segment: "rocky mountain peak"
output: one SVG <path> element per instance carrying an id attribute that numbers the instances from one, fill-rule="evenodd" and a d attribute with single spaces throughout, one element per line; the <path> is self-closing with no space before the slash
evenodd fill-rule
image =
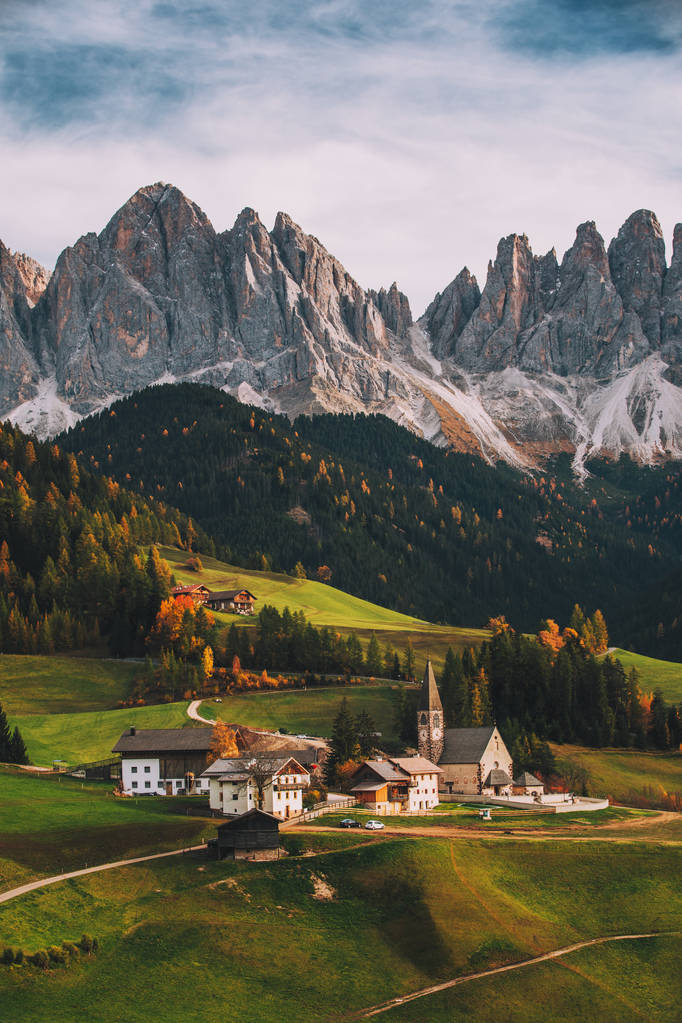
<path id="1" fill-rule="evenodd" d="M 413 323 L 409 301 L 406 295 L 400 291 L 395 280 L 388 290 L 381 288 L 378 292 L 370 290 L 368 294 L 378 309 L 388 329 L 399 338 L 405 337 Z"/>
<path id="2" fill-rule="evenodd" d="M 480 302 L 481 294 L 476 279 L 465 266 L 443 292 L 437 294 L 419 321 L 429 338 L 433 354 L 439 359 L 447 358 L 454 353 L 457 340 Z M 492 263 L 489 268 L 489 275 L 492 271 Z"/>
<path id="3" fill-rule="evenodd" d="M 623 225 L 608 247 L 608 258 L 612 280 L 622 300 L 625 311 L 634 311 L 639 318 L 643 331 L 653 348 L 660 348 L 661 336 L 662 298 L 663 280 L 666 272 L 665 245 L 661 228 L 655 214 L 647 210 L 639 210 L 632 214 Z"/>

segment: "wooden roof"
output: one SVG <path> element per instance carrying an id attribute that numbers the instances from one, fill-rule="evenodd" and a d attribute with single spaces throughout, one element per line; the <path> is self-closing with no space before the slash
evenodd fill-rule
<path id="1" fill-rule="evenodd" d="M 162 753 L 207 752 L 210 746 L 213 733 L 213 727 L 193 727 L 189 726 L 185 728 L 163 729 L 144 729 L 130 728 L 123 733 L 111 752 L 132 753 Z"/>

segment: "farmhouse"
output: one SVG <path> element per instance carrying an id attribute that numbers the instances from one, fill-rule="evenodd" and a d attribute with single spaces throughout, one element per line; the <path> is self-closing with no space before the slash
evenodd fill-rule
<path id="1" fill-rule="evenodd" d="M 310 772 L 287 752 L 264 752 L 230 759 L 219 759 L 204 770 L 201 781 L 209 786 L 209 804 L 212 810 L 231 816 L 245 813 L 253 809 L 264 810 L 280 819 L 287 819 L 301 814 L 303 807 L 303 794 L 310 784 Z"/>
<path id="2" fill-rule="evenodd" d="M 525 795 L 540 796 L 544 794 L 544 784 L 532 774 L 528 772 L 523 772 L 513 782 L 512 791 L 514 795 Z"/>
<path id="3" fill-rule="evenodd" d="M 171 588 L 170 594 L 173 599 L 176 600 L 182 597 L 187 597 L 191 598 L 195 605 L 206 604 L 210 594 L 210 590 L 202 584 L 193 584 L 195 585 L 177 586 Z"/>
<path id="4" fill-rule="evenodd" d="M 218 859 L 239 859 L 258 860 L 275 859 L 279 857 L 279 818 L 262 810 L 254 808 L 219 825 L 217 838 L 209 842 L 209 846 L 217 851 Z"/>
<path id="5" fill-rule="evenodd" d="M 206 603 L 207 607 L 215 611 L 226 611 L 237 614 L 248 615 L 254 615 L 254 603 L 257 598 L 246 589 L 235 590 L 210 591 Z"/>
<path id="6" fill-rule="evenodd" d="M 429 809 L 438 804 L 438 776 L 442 773 L 440 768 L 425 758 L 418 756 L 364 761 L 353 776 L 351 791 L 360 804 L 381 814 L 395 814 Z"/>
<path id="7" fill-rule="evenodd" d="M 419 755 L 429 758 L 441 768 L 440 787 L 444 793 L 472 794 L 495 796 L 510 796 L 512 791 L 513 762 L 496 725 L 468 728 L 444 729 L 443 709 L 430 659 L 426 664 L 417 713 Z"/>
<path id="8" fill-rule="evenodd" d="M 131 726 L 119 739 L 112 752 L 121 754 L 121 783 L 124 791 L 135 794 L 154 795 L 197 794 L 208 791 L 208 781 L 199 777 L 209 764 L 209 752 L 213 728 L 137 729 Z"/>

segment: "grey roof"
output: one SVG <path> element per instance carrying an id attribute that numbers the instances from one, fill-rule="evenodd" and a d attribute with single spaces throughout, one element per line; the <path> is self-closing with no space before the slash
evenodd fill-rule
<path id="1" fill-rule="evenodd" d="M 418 711 L 442 711 L 442 705 L 436 682 L 435 676 L 430 659 L 427 661 L 418 704 Z"/>
<path id="2" fill-rule="evenodd" d="M 205 752 L 209 749 L 213 732 L 213 727 L 188 727 L 169 729 L 142 729 L 130 728 L 123 733 L 114 747 L 112 752 L 130 753 L 140 753 Z"/>
<path id="3" fill-rule="evenodd" d="M 382 781 L 374 783 L 368 781 L 362 782 L 352 787 L 351 792 L 378 791 L 386 786 L 386 781 Z"/>
<path id="4" fill-rule="evenodd" d="M 512 780 L 505 770 L 499 769 L 492 769 L 489 773 L 483 785 L 489 786 L 512 785 Z"/>
<path id="5" fill-rule="evenodd" d="M 401 781 L 403 782 L 407 780 L 405 772 L 395 766 L 391 761 L 380 760 L 369 760 L 364 762 L 373 772 L 385 781 Z"/>
<path id="6" fill-rule="evenodd" d="M 523 772 L 514 780 L 513 784 L 520 787 L 523 786 L 542 786 L 543 784 L 539 779 L 529 772 Z"/>
<path id="7" fill-rule="evenodd" d="M 278 751 L 271 753 L 267 752 L 255 753 L 239 757 L 232 758 L 218 759 L 202 773 L 201 777 L 219 777 L 221 781 L 249 774 L 249 769 L 255 760 L 272 768 L 273 773 L 280 771 L 289 761 L 294 760 L 298 765 L 303 773 L 309 773 L 298 761 L 291 751 Z"/>
<path id="8" fill-rule="evenodd" d="M 443 752 L 439 760 L 439 764 L 468 764 L 479 763 L 494 731 L 495 725 L 479 727 L 446 729 L 444 733 L 444 739 Z"/>
<path id="9" fill-rule="evenodd" d="M 240 588 L 240 589 L 217 591 L 209 591 L 209 602 L 213 600 L 225 600 L 234 598 L 237 594 L 246 593 L 253 599 L 257 599 L 252 593 L 245 588 Z"/>
<path id="10" fill-rule="evenodd" d="M 413 756 L 411 757 L 395 757 L 391 758 L 392 762 L 396 764 L 403 770 L 410 774 L 442 773 L 442 769 L 427 759 L 419 756 Z"/>
<path id="11" fill-rule="evenodd" d="M 231 817 L 223 823 L 218 826 L 217 830 L 220 832 L 236 827 L 237 828 L 247 820 L 255 816 L 266 821 L 275 822 L 278 827 L 281 822 L 279 818 L 265 811 L 258 808 L 253 808 L 237 816 Z"/>

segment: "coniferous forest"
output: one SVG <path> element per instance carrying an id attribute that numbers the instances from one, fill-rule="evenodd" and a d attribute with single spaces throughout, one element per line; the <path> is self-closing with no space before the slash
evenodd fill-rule
<path id="1" fill-rule="evenodd" d="M 93 471 L 106 473 L 128 488 L 179 508 L 210 534 L 230 561 L 248 566 L 309 575 L 386 606 L 438 622 L 483 625 L 491 615 L 504 614 L 515 627 L 533 631 L 547 615 L 566 621 L 576 598 L 605 610 L 615 642 L 647 652 L 682 657 L 682 629 L 675 597 L 682 538 L 681 467 L 641 468 L 624 457 L 617 463 L 593 463 L 584 487 L 572 477 L 569 456 L 560 456 L 542 473 L 524 476 L 504 465 L 490 466 L 477 457 L 441 450 L 381 416 L 320 415 L 294 422 L 247 406 L 212 388 L 186 384 L 150 388 L 79 424 L 59 441 Z"/>

